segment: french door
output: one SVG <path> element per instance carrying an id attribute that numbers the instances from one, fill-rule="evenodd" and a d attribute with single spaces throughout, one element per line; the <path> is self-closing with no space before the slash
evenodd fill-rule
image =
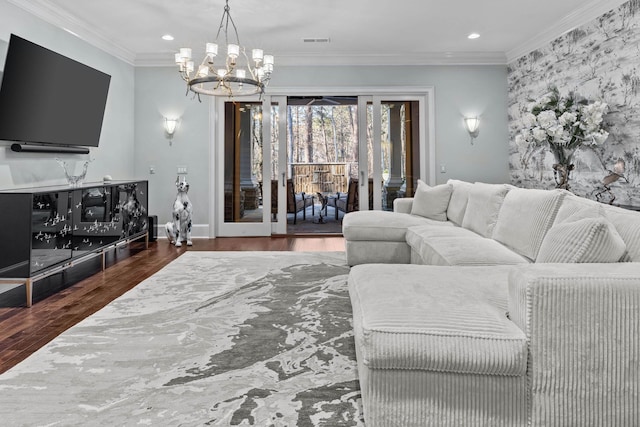
<path id="1" fill-rule="evenodd" d="M 286 90 L 281 94 L 232 101 L 224 98 L 216 99 L 212 116 L 215 124 L 213 170 L 213 189 L 215 236 L 264 236 L 287 233 L 287 180 L 293 181 L 291 176 L 295 168 L 290 164 L 292 144 L 287 132 L 291 133 L 291 124 L 286 121 L 291 114 Z M 412 94 L 389 93 L 364 96 L 347 94 L 357 109 L 354 141 L 357 146 L 355 164 L 347 162 L 349 179 L 358 179 L 359 210 L 376 209 L 391 210 L 394 198 L 411 196 L 417 179 L 431 183 L 435 182 L 433 146 L 426 141 L 433 138 L 433 114 L 429 111 L 433 95 L 432 89 Z"/>
<path id="2" fill-rule="evenodd" d="M 393 210 L 393 202 L 396 198 L 411 197 L 414 193 L 418 178 L 434 186 L 435 182 L 435 154 L 432 144 L 427 144 L 427 133 L 433 131 L 433 115 L 426 112 L 429 107 L 427 95 L 413 95 L 392 94 L 388 95 L 362 96 L 358 98 L 359 123 L 367 123 L 359 129 L 359 152 L 367 154 L 359 156 L 358 164 L 359 172 L 359 210 Z"/>
<path id="3" fill-rule="evenodd" d="M 213 196 L 216 223 L 215 236 L 266 236 L 286 233 L 286 210 L 284 165 L 287 161 L 281 148 L 286 130 L 286 97 L 278 96 L 264 96 L 262 100 L 255 98 L 244 98 L 240 101 L 221 98 L 217 99 L 214 111 L 216 130 L 214 138 L 215 143 Z"/>

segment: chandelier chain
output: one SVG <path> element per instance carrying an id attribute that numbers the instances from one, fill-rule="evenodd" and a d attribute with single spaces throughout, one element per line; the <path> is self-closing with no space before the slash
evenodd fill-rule
<path id="1" fill-rule="evenodd" d="M 218 40 L 221 32 L 224 27 L 225 43 L 229 44 L 228 36 L 228 32 L 229 22 L 231 22 L 232 27 L 234 31 L 236 38 L 236 44 L 240 45 L 240 42 L 238 33 L 237 28 L 233 19 L 230 14 L 230 8 L 227 0 L 226 0 L 226 4 L 224 8 L 223 15 L 221 19 L 220 24 L 216 36 L 216 40 Z M 226 22 L 224 21 L 226 17 Z"/>

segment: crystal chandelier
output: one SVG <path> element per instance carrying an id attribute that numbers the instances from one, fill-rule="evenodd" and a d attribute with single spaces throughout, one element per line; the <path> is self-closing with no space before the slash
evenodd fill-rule
<path id="1" fill-rule="evenodd" d="M 230 9 L 227 0 L 214 43 L 206 43 L 206 53 L 201 63 L 196 69 L 193 61 L 191 48 L 181 48 L 179 52 L 175 54 L 175 60 L 182 78 L 186 81 L 188 89 L 197 94 L 233 97 L 257 94 L 262 94 L 271 77 L 274 64 L 274 55 L 265 55 L 262 49 L 252 49 L 250 61 L 244 49 L 240 44 L 236 26 L 230 14 Z M 227 50 L 226 57 L 218 57 L 218 40 L 222 31 L 223 32 Z M 232 30 L 231 36 L 235 35 L 235 40 L 229 41 L 229 30 Z"/>

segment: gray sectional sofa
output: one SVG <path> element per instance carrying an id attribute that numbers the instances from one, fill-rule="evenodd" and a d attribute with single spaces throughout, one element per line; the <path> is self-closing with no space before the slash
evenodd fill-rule
<path id="1" fill-rule="evenodd" d="M 347 260 L 352 267 L 349 278 L 358 364 L 366 426 L 597 426 L 640 426 L 640 214 L 581 198 L 565 191 L 524 189 L 503 185 L 452 181 L 433 188 L 420 183 L 413 199 L 396 199 L 393 212 L 367 211 L 348 213 L 343 221 Z"/>

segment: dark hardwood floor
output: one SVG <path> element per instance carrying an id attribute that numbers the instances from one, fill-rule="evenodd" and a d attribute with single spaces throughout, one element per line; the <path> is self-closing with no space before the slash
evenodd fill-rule
<path id="1" fill-rule="evenodd" d="M 149 248 L 145 250 L 144 243 L 135 242 L 112 250 L 107 257 L 107 268 L 102 272 L 100 258 L 73 267 L 65 272 L 34 283 L 34 305 L 26 309 L 24 286 L 6 289 L 0 287 L 0 322 L 0 374 L 26 358 L 65 330 L 97 311 L 156 272 L 186 251 L 344 251 L 344 240 L 341 236 L 321 237 L 301 237 L 285 236 L 279 237 L 195 239 L 192 247 L 175 248 L 165 240 L 150 243 Z"/>

